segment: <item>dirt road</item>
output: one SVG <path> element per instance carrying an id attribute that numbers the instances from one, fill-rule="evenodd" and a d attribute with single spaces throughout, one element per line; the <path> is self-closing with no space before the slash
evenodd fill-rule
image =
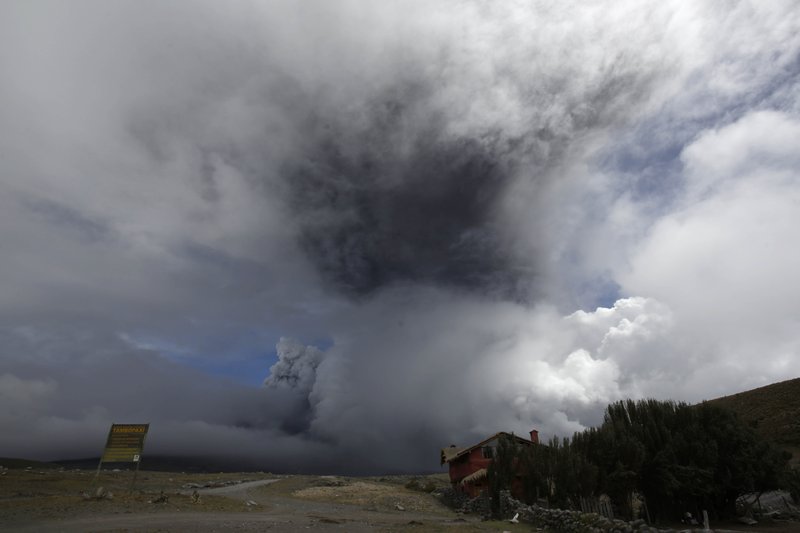
<path id="1" fill-rule="evenodd" d="M 184 490 L 179 493 L 191 495 L 196 489 L 201 495 L 205 494 L 233 496 L 241 498 L 251 492 L 254 488 L 280 481 L 280 479 L 264 479 L 239 483 L 217 487 L 203 487 L 192 490 Z"/>

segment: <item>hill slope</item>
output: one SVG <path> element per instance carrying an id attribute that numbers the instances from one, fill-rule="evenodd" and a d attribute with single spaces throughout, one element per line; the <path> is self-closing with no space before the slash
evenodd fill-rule
<path id="1" fill-rule="evenodd" d="M 58 468 L 60 466 L 54 463 L 16 458 L 0 457 L 0 466 L 9 469 L 16 469 L 33 468 L 41 470 Z"/>
<path id="2" fill-rule="evenodd" d="M 800 377 L 713 400 L 709 402 L 735 411 L 743 421 L 749 424 L 762 436 L 769 439 L 792 452 L 794 457 L 794 462 L 800 460 Z"/>

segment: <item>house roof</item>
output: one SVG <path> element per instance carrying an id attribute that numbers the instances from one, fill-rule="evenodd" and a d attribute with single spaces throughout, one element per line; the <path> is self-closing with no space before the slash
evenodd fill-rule
<path id="1" fill-rule="evenodd" d="M 460 482 L 462 485 L 475 482 L 487 477 L 489 471 L 485 468 L 480 468 L 482 469 L 477 470 L 471 474 L 463 478 Z"/>
<path id="2" fill-rule="evenodd" d="M 466 449 L 464 448 L 453 445 L 446 448 L 442 448 L 441 453 L 441 464 L 444 464 L 454 458 Z"/>
<path id="3" fill-rule="evenodd" d="M 441 453 L 441 465 L 448 463 L 470 453 L 473 450 L 484 445 L 492 440 L 504 435 L 513 439 L 518 443 L 524 445 L 530 445 L 534 444 L 533 442 L 513 434 L 501 431 L 469 447 L 460 448 L 453 446 L 446 448 L 442 448 Z"/>

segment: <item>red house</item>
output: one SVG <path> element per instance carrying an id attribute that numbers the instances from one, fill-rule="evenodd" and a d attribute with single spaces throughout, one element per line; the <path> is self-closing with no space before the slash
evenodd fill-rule
<path id="1" fill-rule="evenodd" d="M 528 440 L 506 432 L 499 432 L 476 444 L 465 448 L 459 448 L 454 445 L 441 449 L 441 465 L 447 463 L 449 467 L 449 476 L 454 489 L 471 497 L 477 496 L 488 487 L 486 478 L 488 468 L 496 454 L 496 450 L 500 437 L 504 435 L 514 440 L 518 445 L 525 446 L 539 445 L 538 431 L 533 430 L 529 433 L 532 439 Z M 516 491 L 512 484 L 512 493 Z"/>

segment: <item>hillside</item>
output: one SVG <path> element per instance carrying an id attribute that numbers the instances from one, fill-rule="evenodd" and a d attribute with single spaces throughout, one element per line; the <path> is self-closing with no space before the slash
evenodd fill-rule
<path id="1" fill-rule="evenodd" d="M 792 452 L 794 457 L 794 461 L 800 461 L 800 377 L 755 389 L 716 399 L 709 402 L 733 410 L 740 416 L 742 420 L 751 425 L 760 435 L 773 441 Z"/>
<path id="2" fill-rule="evenodd" d="M 16 458 L 0 457 L 0 471 L 4 468 L 9 469 L 14 469 L 35 468 L 41 470 L 58 468 L 59 465 L 52 463 Z"/>

